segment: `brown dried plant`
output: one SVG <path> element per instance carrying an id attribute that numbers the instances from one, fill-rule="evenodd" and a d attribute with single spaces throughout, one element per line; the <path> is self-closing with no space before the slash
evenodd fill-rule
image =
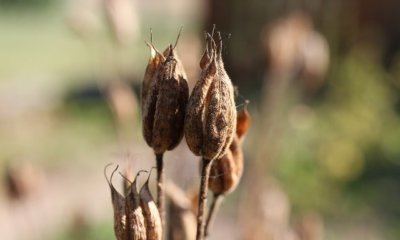
<path id="1" fill-rule="evenodd" d="M 180 142 L 183 136 L 184 119 L 189 92 L 186 74 L 182 64 L 176 52 L 176 48 L 181 31 L 180 30 L 174 46 L 169 45 L 162 55 L 153 45 L 151 35 L 151 42 L 146 44 L 150 47 L 151 53 L 150 58 L 146 69 L 142 86 L 142 121 L 144 138 L 147 144 L 152 147 L 156 156 L 157 170 L 157 205 L 163 220 L 164 211 L 163 182 L 164 171 L 163 156 L 165 151 L 174 149 Z"/>
<path id="2" fill-rule="evenodd" d="M 214 28 L 211 33 L 205 33 L 206 44 L 205 51 L 200 61 L 201 74 L 190 96 L 187 81 L 187 77 L 182 64 L 176 52 L 176 48 L 181 31 L 178 35 L 174 46 L 170 45 L 161 53 L 154 47 L 151 34 L 150 43 L 146 42 L 150 49 L 150 58 L 143 78 L 141 100 L 143 135 L 146 142 L 155 152 L 157 167 L 157 205 L 153 200 L 149 188 L 149 178 L 138 193 L 136 183 L 137 175 L 132 183 L 125 177 L 128 188 L 125 197 L 117 192 L 111 182 L 112 178 L 118 167 L 113 172 L 108 182 L 110 187 L 114 212 L 114 230 L 118 240 L 137 239 L 159 240 L 163 239 L 164 221 L 164 198 L 163 194 L 164 170 L 163 156 L 166 151 L 174 149 L 180 142 L 184 134 L 190 150 L 196 155 L 202 157 L 200 189 L 198 193 L 198 210 L 190 212 L 192 218 L 197 213 L 197 223 L 196 240 L 203 240 L 205 236 L 205 213 L 207 202 L 208 184 L 215 197 L 207 221 L 208 226 L 216 210 L 223 195 L 234 190 L 238 183 L 243 169 L 243 159 L 241 147 L 242 137 L 247 130 L 249 123 L 248 113 L 243 111 L 237 114 L 234 98 L 234 89 L 231 81 L 224 67 L 222 56 L 223 41 L 220 32 L 214 33 Z M 194 237 L 194 230 L 191 235 L 187 229 L 181 228 L 178 232 L 183 239 L 190 236 Z M 175 203 L 175 210 L 188 211 L 190 202 L 187 198 L 185 207 Z M 211 171 L 214 177 L 209 179 Z"/>
<path id="3" fill-rule="evenodd" d="M 206 32 L 206 49 L 200 62 L 200 66 L 202 70 L 200 78 L 196 84 L 189 99 L 185 120 L 185 124 L 184 128 L 186 141 L 190 149 L 194 154 L 202 157 L 202 163 L 199 205 L 197 217 L 197 227 L 196 240 L 204 239 L 204 214 L 206 205 L 208 188 L 208 181 L 212 162 L 225 154 L 232 141 L 236 127 L 236 109 L 234 99 L 234 92 L 232 83 L 225 70 L 222 58 L 222 40 L 221 35 L 218 31 L 217 45 L 213 38 L 214 31 L 210 34 Z"/>

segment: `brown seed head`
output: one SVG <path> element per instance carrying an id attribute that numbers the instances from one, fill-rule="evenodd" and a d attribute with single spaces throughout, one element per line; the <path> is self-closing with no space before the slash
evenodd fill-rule
<path id="1" fill-rule="evenodd" d="M 184 128 L 186 140 L 191 151 L 196 155 L 200 155 L 204 158 L 209 159 L 215 159 L 224 155 L 229 145 L 232 141 L 236 126 L 236 112 L 233 87 L 230 79 L 225 70 L 222 58 L 222 42 L 220 38 L 217 47 L 212 37 L 207 33 L 207 48 L 211 51 L 206 50 L 200 63 L 202 70 L 200 78 L 196 84 L 189 99 L 185 121 L 185 128 Z"/>
<path id="2" fill-rule="evenodd" d="M 143 105 L 143 131 L 144 137 L 149 146 L 151 146 L 156 154 L 161 154 L 168 150 L 171 150 L 177 146 L 183 137 L 183 124 L 188 97 L 189 93 L 187 79 L 183 66 L 176 53 L 175 48 L 170 45 L 160 58 L 161 59 L 166 58 L 156 68 L 156 72 L 149 84 L 148 89 L 142 97 Z"/>

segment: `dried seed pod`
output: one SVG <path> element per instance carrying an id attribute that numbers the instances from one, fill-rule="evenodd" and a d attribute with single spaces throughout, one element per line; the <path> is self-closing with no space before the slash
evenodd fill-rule
<path id="1" fill-rule="evenodd" d="M 231 142 L 236 128 L 236 112 L 233 87 L 230 79 L 225 70 L 222 58 L 222 41 L 220 36 L 218 47 L 216 47 L 213 38 L 208 33 L 207 41 L 207 45 L 211 47 L 211 62 L 203 69 L 200 79 L 196 84 L 189 99 L 185 121 L 185 136 L 189 147 L 195 155 L 201 155 L 203 158 L 212 160 L 223 156 Z M 206 60 L 201 61 L 203 66 L 207 65 L 207 50 L 204 57 Z"/>
<path id="2" fill-rule="evenodd" d="M 209 181 L 209 186 L 211 191 L 215 194 L 224 194 L 232 192 L 235 189 L 239 182 L 243 171 L 243 155 L 238 137 L 236 136 L 232 142 L 226 154 L 221 158 L 216 160 L 212 163 L 210 176 Z"/>
<path id="3" fill-rule="evenodd" d="M 114 173 L 118 170 L 118 166 L 115 168 L 110 177 L 110 179 L 107 178 L 106 174 L 106 170 L 109 165 L 110 167 L 110 164 L 105 167 L 104 172 L 105 176 L 110 188 L 111 192 L 111 196 L 114 214 L 114 230 L 117 240 L 126 240 L 128 235 L 127 229 L 126 212 L 125 198 L 118 192 L 112 184 L 112 180 Z"/>
<path id="4" fill-rule="evenodd" d="M 128 239 L 141 240 L 147 240 L 145 221 L 142 209 L 140 203 L 140 197 L 137 188 L 137 178 L 141 172 L 148 172 L 143 170 L 139 171 L 135 178 L 134 182 L 130 185 L 126 199 L 126 211 L 127 219 Z"/>
<path id="5" fill-rule="evenodd" d="M 177 146 L 183 137 L 183 124 L 189 92 L 186 74 L 174 48 L 170 45 L 165 59 L 156 70 L 155 77 L 150 83 L 148 90 L 145 95 L 143 111 L 143 129 L 144 137 L 149 146 L 151 146 L 156 154 L 161 154 L 168 150 L 171 150 Z"/>
<path id="6" fill-rule="evenodd" d="M 214 161 L 211 167 L 211 172 L 209 182 L 210 186 L 210 190 L 215 194 L 223 194 L 231 192 L 235 189 L 239 182 L 243 171 L 243 153 L 241 148 L 242 140 L 243 135 L 247 132 L 250 124 L 250 116 L 247 110 L 248 101 L 246 101 L 244 108 L 238 112 L 237 117 L 236 134 L 226 154 L 221 158 Z"/>
<path id="7" fill-rule="evenodd" d="M 147 240 L 161 240 L 162 238 L 162 224 L 160 214 L 154 201 L 149 188 L 149 179 L 147 179 L 146 183 L 143 185 L 140 191 L 140 202 L 144 217 L 145 221 L 146 232 Z M 149 176 L 150 178 L 150 173 Z"/>

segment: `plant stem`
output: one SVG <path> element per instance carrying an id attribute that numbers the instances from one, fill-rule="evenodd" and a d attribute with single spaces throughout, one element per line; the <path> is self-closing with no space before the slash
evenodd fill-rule
<path id="1" fill-rule="evenodd" d="M 162 224 L 164 230 L 164 219 L 165 215 L 164 208 L 165 201 L 164 200 L 164 190 L 163 192 L 164 184 L 164 170 L 163 153 L 159 154 L 156 154 L 157 174 L 157 204 L 158 210 L 160 214 Z"/>
<path id="2" fill-rule="evenodd" d="M 209 236 L 209 231 L 210 227 L 214 220 L 221 204 L 224 198 L 224 195 L 222 194 L 214 194 L 213 197 L 212 203 L 208 213 L 207 219 L 205 227 L 205 235 L 206 237 Z"/>
<path id="3" fill-rule="evenodd" d="M 201 160 L 203 161 L 201 173 L 201 179 L 199 197 L 199 201 L 197 219 L 197 227 L 196 240 L 203 240 L 204 238 L 204 223 L 205 225 L 204 219 L 204 215 L 206 207 L 207 202 L 208 184 L 209 177 L 212 161 L 204 158 Z"/>

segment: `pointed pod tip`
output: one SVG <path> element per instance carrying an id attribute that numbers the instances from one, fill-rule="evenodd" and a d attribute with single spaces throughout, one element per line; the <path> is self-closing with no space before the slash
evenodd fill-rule
<path id="1" fill-rule="evenodd" d="M 119 167 L 118 163 L 116 167 L 114 170 L 113 170 L 110 176 L 110 178 L 107 177 L 107 169 L 112 165 L 114 164 L 112 163 L 108 163 L 104 168 L 104 176 L 106 179 L 109 185 L 112 186 L 112 180 L 113 176 L 118 169 Z"/>

